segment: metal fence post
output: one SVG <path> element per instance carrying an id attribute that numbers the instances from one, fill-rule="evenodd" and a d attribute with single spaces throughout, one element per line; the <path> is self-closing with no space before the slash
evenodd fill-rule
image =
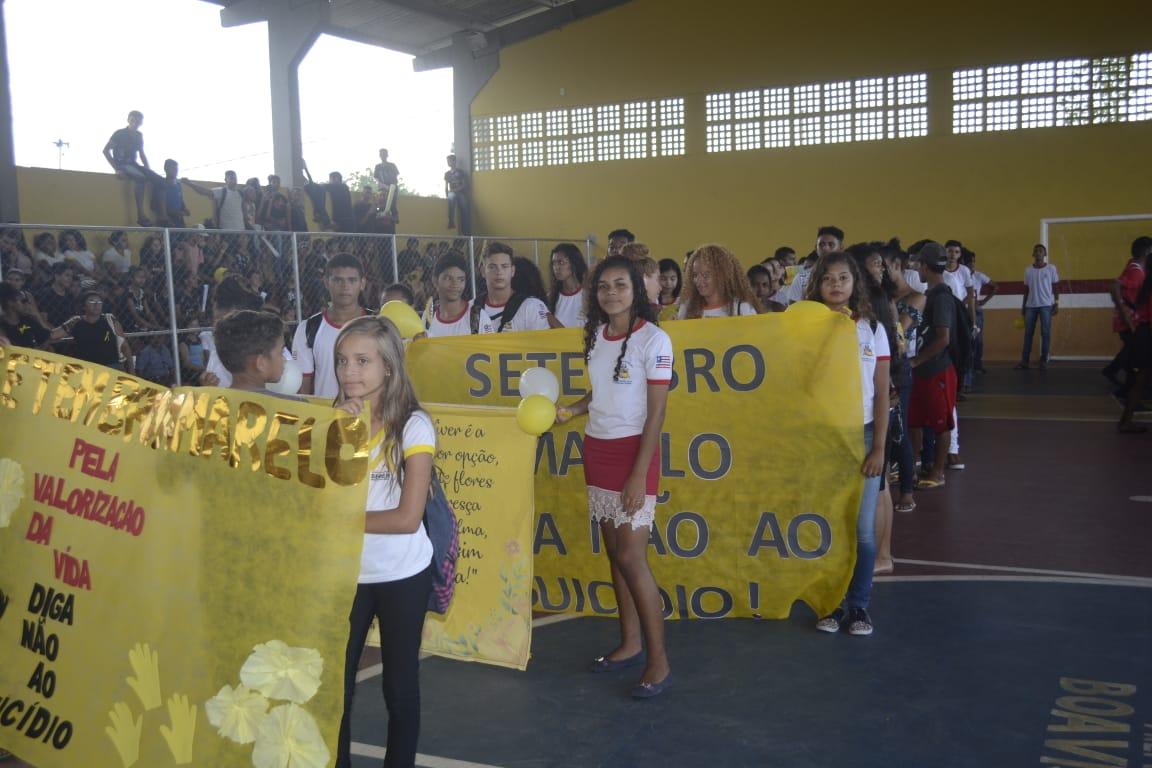
<path id="1" fill-rule="evenodd" d="M 534 239 L 533 241 L 534 259 L 535 264 L 539 269 L 540 265 L 539 257 L 540 259 L 539 245 L 539 241 Z"/>
<path id="2" fill-rule="evenodd" d="M 302 313 L 302 304 L 303 300 L 301 287 L 297 232 L 291 233 L 291 245 L 293 264 L 293 268 L 295 287 L 295 306 L 296 321 L 298 325 L 303 322 Z"/>
<path id="3" fill-rule="evenodd" d="M 166 277 L 172 346 L 174 356 L 175 386 L 182 386 L 182 375 L 180 363 L 179 344 L 179 339 L 177 331 L 178 321 L 176 311 L 170 231 L 168 228 L 163 228 L 163 237 Z"/>
<path id="4" fill-rule="evenodd" d="M 585 238 L 585 253 L 587 262 L 590 267 L 594 264 L 595 260 L 592 251 L 592 245 L 591 238 Z"/>
<path id="5" fill-rule="evenodd" d="M 475 240 L 474 236 L 469 236 L 469 268 L 471 283 L 471 294 L 474 301 L 477 297 L 476 261 L 475 256 Z"/>
<path id="6" fill-rule="evenodd" d="M 391 244 L 393 272 L 393 283 L 402 282 L 400 278 L 398 264 L 397 237 L 396 233 L 392 233 L 390 237 L 391 239 Z"/>

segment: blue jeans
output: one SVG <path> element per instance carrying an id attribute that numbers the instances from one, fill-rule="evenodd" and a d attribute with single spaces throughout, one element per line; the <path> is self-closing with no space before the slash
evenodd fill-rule
<path id="1" fill-rule="evenodd" d="M 1031 354 L 1032 344 L 1037 317 L 1040 319 L 1041 333 L 1041 362 L 1047 363 L 1050 355 L 1052 306 L 1030 307 L 1025 309 L 1025 335 L 1021 361 L 1025 363 L 1029 362 Z"/>
<path id="2" fill-rule="evenodd" d="M 867 608 L 870 601 L 876 555 L 875 532 L 875 519 L 880 489 L 880 476 L 865 478 L 863 495 L 860 504 L 857 522 L 857 559 L 853 574 L 844 603 L 847 608 Z M 871 452 L 874 438 L 874 425 L 870 423 L 865 426 L 865 453 Z"/>

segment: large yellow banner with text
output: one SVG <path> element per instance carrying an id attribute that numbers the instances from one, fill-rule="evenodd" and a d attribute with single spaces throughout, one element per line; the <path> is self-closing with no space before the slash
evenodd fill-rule
<path id="1" fill-rule="evenodd" d="M 845 592 L 855 559 L 855 520 L 862 489 L 863 413 L 857 341 L 853 321 L 820 305 L 805 302 L 782 314 L 666 323 L 674 348 L 674 376 L 661 445 L 661 490 L 649 556 L 670 618 L 747 616 L 786 617 L 796 599 L 806 602 L 819 614 L 833 609 Z M 540 610 L 612 615 L 616 606 L 597 528 L 589 523 L 582 466 L 583 419 L 553 428 L 540 439 L 537 449 L 534 606 Z M 528 367 L 542 364 L 559 376 L 562 404 L 585 395 L 587 384 L 581 330 L 570 330 L 419 340 L 408 349 L 409 365 L 421 396 L 438 402 L 515 404 L 519 375 Z"/>
<path id="2" fill-rule="evenodd" d="M 463 660 L 474 660 L 524 670 L 529 658 L 532 621 L 532 590 L 533 480 L 531 471 L 536 441 L 518 428 L 513 410 L 506 408 L 453 406 L 424 403 L 437 426 L 437 464 L 446 494 L 458 518 L 460 549 L 453 600 L 447 615 L 427 614 L 421 650 L 433 654 Z"/>
<path id="3" fill-rule="evenodd" d="M 123 374 L 47 353 L 0 348 L 0 674 L 0 745 L 39 766 L 326 766 L 333 760 L 342 708 L 344 652 L 362 542 L 369 444 L 367 425 L 327 406 L 221 389 L 167 389 Z M 454 602 L 447 616 L 428 615 L 425 650 L 523 669 L 529 653 L 532 515 L 530 470 L 534 440 L 518 430 L 508 409 L 429 408 L 438 428 L 438 465 L 445 471 L 446 491 L 461 520 L 461 555 Z"/>

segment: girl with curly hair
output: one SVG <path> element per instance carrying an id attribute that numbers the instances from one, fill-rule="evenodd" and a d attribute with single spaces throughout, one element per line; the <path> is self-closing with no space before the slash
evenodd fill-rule
<path id="1" fill-rule="evenodd" d="M 638 267 L 624 257 L 611 257 L 597 264 L 590 280 L 584 346 L 591 392 L 580 400 L 557 410 L 557 423 L 565 423 L 577 415 L 588 414 L 583 450 L 590 518 L 598 523 L 608 556 L 619 613 L 621 640 L 616 648 L 592 661 L 590 672 L 603 673 L 644 664 L 644 672 L 630 694 L 635 698 L 650 698 L 663 692 L 672 679 L 665 647 L 662 601 L 646 557 L 653 524 L 660 471 L 659 445 L 672 372 L 672 341 L 658 326 Z"/>
<path id="2" fill-rule="evenodd" d="M 583 287 L 588 268 L 581 250 L 574 243 L 560 243 L 554 247 L 550 255 L 552 286 L 547 298 L 547 306 L 559 322 L 566 327 L 582 327 L 586 321 L 583 315 L 585 301 Z"/>
<path id="3" fill-rule="evenodd" d="M 812 271 L 805 298 L 825 304 L 829 309 L 846 314 L 855 322 L 862 382 L 865 458 L 860 470 L 866 479 L 857 517 L 857 558 L 850 585 L 841 606 L 817 622 L 817 630 L 832 633 L 844 630 L 853 635 L 871 635 L 873 627 L 868 611 L 876 557 L 875 526 L 881 475 L 884 471 L 885 439 L 888 429 L 889 407 L 889 369 L 890 351 L 887 333 L 877 322 L 868 298 L 868 288 L 854 259 L 844 252 L 834 251 L 820 257 Z"/>
<path id="4" fill-rule="evenodd" d="M 760 311 L 757 301 L 743 269 L 737 257 L 725 247 L 715 244 L 699 246 L 689 257 L 686 266 L 688 276 L 681 299 L 678 319 L 691 319 L 705 317 L 725 317 L 743 315 L 755 315 Z"/>

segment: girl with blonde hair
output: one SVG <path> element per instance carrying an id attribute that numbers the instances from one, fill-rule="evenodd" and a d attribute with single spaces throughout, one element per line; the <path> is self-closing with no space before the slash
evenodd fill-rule
<path id="1" fill-rule="evenodd" d="M 725 247 L 717 244 L 707 244 L 701 246 L 691 253 L 686 264 L 687 279 L 681 297 L 678 319 L 756 315 L 760 309 L 744 270 L 736 256 Z"/>
<path id="2" fill-rule="evenodd" d="M 359 662 L 373 617 L 378 620 L 384 697 L 388 712 L 386 767 L 414 766 L 420 725 L 419 651 L 425 615 L 433 583 L 433 546 L 422 521 L 432 479 L 436 434 L 430 415 L 422 410 L 405 367 L 404 348 L 399 332 L 390 320 L 375 315 L 354 319 L 343 327 L 335 342 L 336 377 L 339 387 L 337 406 L 356 416 L 370 403 L 371 435 L 385 437 L 373 452 L 366 504 L 365 538 L 357 587 L 349 618 L 350 632 L 346 653 L 344 710 L 338 742 L 337 768 L 350 768 L 350 716 Z"/>

